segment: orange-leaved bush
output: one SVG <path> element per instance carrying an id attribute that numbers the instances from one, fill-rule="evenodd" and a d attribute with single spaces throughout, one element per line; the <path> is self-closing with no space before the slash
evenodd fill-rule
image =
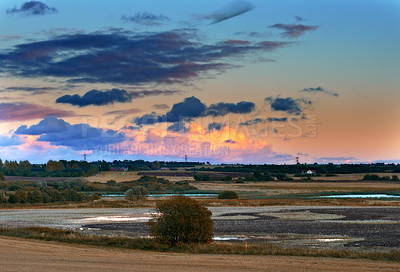
<path id="1" fill-rule="evenodd" d="M 184 196 L 175 196 L 163 201 L 159 201 L 156 206 L 157 215 L 155 215 L 153 219 L 149 221 L 150 231 L 151 234 L 157 241 L 173 245 L 185 243 L 208 243 L 212 242 L 213 234 L 213 223 L 211 217 L 212 213 L 195 200 Z"/>

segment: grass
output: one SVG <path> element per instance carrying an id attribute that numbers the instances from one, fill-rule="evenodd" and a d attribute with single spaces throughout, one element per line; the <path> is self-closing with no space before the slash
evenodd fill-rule
<path id="1" fill-rule="evenodd" d="M 5 236 L 16 237 L 28 239 L 35 239 L 47 241 L 54 241 L 66 243 L 81 244 L 93 246 L 97 246 L 139 250 L 154 251 L 186 253 L 199 254 L 226 254 L 249 255 L 270 255 L 293 256 L 323 257 L 363 259 L 400 262 L 400 250 L 396 249 L 388 250 L 356 250 L 341 248 L 343 249 L 321 249 L 289 248 L 267 243 L 259 243 L 249 244 L 246 251 L 244 244 L 234 243 L 235 244 L 222 243 L 200 244 L 183 244 L 176 246 L 171 246 L 159 243 L 152 239 L 138 238 L 131 238 L 119 236 L 114 237 L 84 234 L 69 230 L 64 230 L 41 227 L 30 227 L 26 228 L 0 228 L 0 235 Z"/>

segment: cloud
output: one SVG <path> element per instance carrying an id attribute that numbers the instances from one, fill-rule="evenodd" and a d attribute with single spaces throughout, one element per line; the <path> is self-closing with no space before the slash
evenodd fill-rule
<path id="1" fill-rule="evenodd" d="M 311 88 L 306 88 L 302 90 L 298 91 L 300 92 L 317 93 L 322 93 L 338 97 L 339 95 L 338 93 L 331 91 L 324 89 L 326 88 L 320 87 L 313 88 L 309 87 Z"/>
<path id="2" fill-rule="evenodd" d="M 348 163 L 355 162 L 359 161 L 359 159 L 351 156 L 352 157 L 323 157 L 315 158 L 318 162 L 327 164 L 328 163 Z"/>
<path id="3" fill-rule="evenodd" d="M 263 123 L 267 122 L 263 119 L 259 118 L 254 118 L 256 119 L 245 121 L 246 122 L 241 122 L 240 125 L 243 126 L 250 126 L 255 125 L 261 123 Z"/>
<path id="4" fill-rule="evenodd" d="M 114 102 L 118 102 L 122 103 L 131 102 L 131 96 L 125 90 L 115 89 L 105 91 L 101 91 L 93 89 L 94 90 L 89 91 L 82 96 L 77 94 L 73 95 L 65 95 L 56 99 L 56 103 L 65 103 L 77 106 L 82 107 L 90 105 L 101 106 L 109 104 L 113 104 Z"/>
<path id="5" fill-rule="evenodd" d="M 208 129 L 209 131 L 212 130 L 221 130 L 224 126 L 225 128 L 225 124 L 221 123 L 213 122 L 208 125 Z"/>
<path id="6" fill-rule="evenodd" d="M 276 117 L 270 117 L 266 119 L 269 121 L 267 122 L 286 122 L 288 120 L 287 117 L 280 117 L 282 118 Z"/>
<path id="7" fill-rule="evenodd" d="M 7 10 L 7 14 L 20 14 L 28 16 L 31 15 L 43 15 L 52 14 L 57 12 L 57 8 L 50 7 L 43 3 L 38 1 L 30 1 L 22 4 L 20 8 L 15 7 Z"/>
<path id="8" fill-rule="evenodd" d="M 132 99 L 141 98 L 152 96 L 165 95 L 173 95 L 182 93 L 182 91 L 176 90 L 160 90 L 156 89 L 154 90 L 147 90 L 133 91 L 129 92 L 129 96 L 130 95 Z"/>
<path id="9" fill-rule="evenodd" d="M 236 104 L 230 103 L 225 103 L 221 102 L 217 104 L 213 104 L 208 108 L 206 113 L 204 114 L 208 116 L 210 115 L 215 117 L 218 116 L 223 116 L 230 113 L 243 114 L 249 113 L 253 111 L 255 108 L 255 103 L 251 102 L 242 101 Z"/>
<path id="10" fill-rule="evenodd" d="M 13 146 L 19 145 L 23 143 L 19 138 L 18 136 L 14 135 L 6 136 L 4 135 L 0 135 L 0 147 Z"/>
<path id="11" fill-rule="evenodd" d="M 249 11 L 254 8 L 254 6 L 248 2 L 243 0 L 238 0 L 234 1 L 230 1 L 213 13 L 208 15 L 198 15 L 197 17 L 201 19 L 211 20 L 212 25 L 213 24 L 219 23 L 221 22 L 232 18 L 243 14 Z"/>
<path id="12" fill-rule="evenodd" d="M 152 112 L 154 113 L 142 115 L 144 116 L 134 118 L 133 122 L 137 125 L 152 125 L 158 123 L 167 121 L 165 119 L 163 120 L 162 116 L 158 115 L 154 112 Z"/>
<path id="13" fill-rule="evenodd" d="M 0 103 L 0 122 L 23 121 L 36 119 L 43 118 L 47 116 L 66 117 L 76 116 L 72 111 L 67 111 L 59 110 L 44 106 L 34 104 L 26 103 Z"/>
<path id="14" fill-rule="evenodd" d="M 0 35 L 0 41 L 8 41 L 13 40 L 20 39 L 23 37 L 16 35 Z"/>
<path id="15" fill-rule="evenodd" d="M 66 79 L 68 83 L 88 83 L 139 84 L 155 83 L 160 84 L 186 84 L 191 80 L 207 77 L 211 71 L 220 73 L 239 66 L 234 64 L 241 57 L 253 55 L 257 56 L 293 44 L 289 42 L 269 41 L 256 42 L 248 44 L 240 43 L 219 42 L 209 44 L 200 42 L 198 38 L 198 30 L 190 29 L 154 33 L 149 32 L 126 34 L 119 31 L 111 32 L 101 32 L 86 34 L 68 34 L 37 42 L 30 42 L 18 45 L 14 48 L 0 53 L 0 72 L 9 76 L 26 77 L 32 78 L 55 77 Z"/>
<path id="16" fill-rule="evenodd" d="M 57 88 L 51 87 L 8 87 L 4 90 L 9 91 L 18 91 L 29 92 L 33 95 L 41 94 L 45 94 L 51 91 L 56 90 L 57 90 Z"/>
<path id="17" fill-rule="evenodd" d="M 183 102 L 181 102 L 174 104 L 171 110 L 166 114 L 166 118 L 165 118 L 167 122 L 177 122 L 186 119 L 196 118 L 204 116 L 207 106 L 197 98 L 193 96 L 191 97 L 185 98 Z"/>
<path id="18" fill-rule="evenodd" d="M 140 25 L 151 26 L 158 26 L 170 20 L 169 19 L 169 18 L 163 14 L 157 15 L 147 12 L 138 12 L 133 16 L 125 16 L 125 15 L 121 17 L 122 20 L 128 22 L 132 22 Z"/>
<path id="19" fill-rule="evenodd" d="M 275 97 L 266 97 L 265 101 L 270 104 L 272 110 L 275 111 L 283 111 L 287 112 L 291 114 L 299 115 L 302 111 L 304 106 L 308 106 L 312 104 L 312 101 L 300 98 L 298 99 L 294 99 L 290 97 L 285 98 Z"/>
<path id="20" fill-rule="evenodd" d="M 153 108 L 158 109 L 169 109 L 170 107 L 166 104 L 155 104 L 154 103 Z"/>
<path id="21" fill-rule="evenodd" d="M 283 30 L 282 36 L 290 38 L 298 38 L 301 36 L 306 34 L 306 32 L 313 31 L 314 31 L 320 26 L 308 26 L 300 24 L 275 24 L 269 27 L 278 29 Z"/>
<path id="22" fill-rule="evenodd" d="M 134 118 L 134 123 L 137 125 L 143 125 L 147 124 L 151 125 L 156 123 L 165 122 L 178 122 L 189 121 L 193 119 L 198 118 L 209 116 L 217 117 L 226 115 L 230 113 L 239 114 L 244 114 L 252 112 L 255 108 L 255 104 L 251 102 L 242 101 L 236 104 L 232 103 L 224 103 L 212 104 L 209 108 L 197 98 L 193 96 L 191 97 L 185 98 L 183 102 L 180 102 L 173 105 L 171 110 L 164 115 L 157 115 L 156 113 L 146 114 L 141 117 Z"/>
<path id="23" fill-rule="evenodd" d="M 55 103 L 65 103 L 81 107 L 92 105 L 97 106 L 101 106 L 109 104 L 113 104 L 115 102 L 124 103 L 131 102 L 132 99 L 141 98 L 149 96 L 166 95 L 170 95 L 180 93 L 180 91 L 170 90 L 147 90 L 128 92 L 125 90 L 117 89 L 113 89 L 104 91 L 94 90 L 89 91 L 82 96 L 77 94 L 73 95 L 65 95 L 57 99 Z"/>
<path id="24" fill-rule="evenodd" d="M 174 123 L 167 128 L 168 131 L 171 131 L 181 133 L 181 134 L 187 132 L 188 130 L 188 128 L 186 127 L 184 122 L 178 122 Z"/>
<path id="25" fill-rule="evenodd" d="M 105 130 L 98 128 L 94 128 L 87 124 L 80 124 L 72 125 L 62 119 L 58 119 L 55 117 L 46 117 L 37 124 L 29 127 L 25 125 L 20 126 L 14 133 L 18 135 L 40 135 L 36 140 L 40 142 L 48 142 L 53 145 L 58 146 L 65 146 L 77 150 L 92 150 L 98 147 L 118 143 L 124 141 L 124 135 L 113 130 Z"/>
<path id="26" fill-rule="evenodd" d="M 146 131 L 142 129 L 138 130 L 131 130 L 127 128 L 125 131 L 127 136 L 135 141 L 126 141 L 113 147 L 113 150 L 117 150 L 119 155 L 122 153 L 137 157 L 150 157 L 164 160 L 169 159 L 174 160 L 181 159 L 186 155 L 191 159 L 199 159 L 203 161 L 234 163 L 285 163 L 294 161 L 294 157 L 288 154 L 279 153 L 272 150 L 272 146 L 265 141 L 259 139 L 255 140 L 248 137 L 248 134 L 236 129 L 225 126 L 218 130 L 208 130 L 195 123 L 188 125 L 184 133 L 174 131 L 170 130 L 166 131 L 162 128 L 156 127 Z M 140 148 L 132 148 L 133 145 Z"/>
<path id="27" fill-rule="evenodd" d="M 133 108 L 134 109 L 122 110 L 110 111 L 103 114 L 104 115 L 124 115 L 135 114 L 143 111 L 139 109 Z"/>

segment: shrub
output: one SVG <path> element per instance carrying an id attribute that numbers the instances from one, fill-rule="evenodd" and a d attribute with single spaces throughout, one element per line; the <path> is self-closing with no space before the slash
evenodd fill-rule
<path id="1" fill-rule="evenodd" d="M 223 191 L 218 195 L 218 199 L 239 199 L 239 198 L 238 194 L 234 191 Z"/>
<path id="2" fill-rule="evenodd" d="M 184 196 L 175 196 L 163 201 L 157 202 L 156 211 L 159 215 L 150 220 L 148 224 L 150 228 L 150 233 L 159 242 L 173 245 L 185 243 L 208 243 L 212 242 L 213 232 L 213 223 L 211 219 L 212 213 L 195 200 Z"/>
<path id="3" fill-rule="evenodd" d="M 125 193 L 125 199 L 129 201 L 140 200 L 144 199 L 148 197 L 148 192 L 144 187 L 140 186 L 137 186 L 130 189 L 128 189 Z"/>

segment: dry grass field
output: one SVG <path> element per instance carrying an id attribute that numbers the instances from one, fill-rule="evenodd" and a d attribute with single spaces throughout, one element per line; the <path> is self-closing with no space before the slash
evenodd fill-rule
<path id="1" fill-rule="evenodd" d="M 16 238 L 0 237 L 0 272 L 17 271 L 27 271 L 31 272 L 40 271 L 66 271 L 70 272 L 81 271 L 196 271 L 292 271 L 350 271 L 354 272 L 383 271 L 400 271 L 400 264 L 387 262 L 328 258 L 279 256 L 248 256 L 226 255 L 201 255 L 170 253 L 150 252 L 130 250 L 113 249 L 80 245 L 72 245 L 60 243 L 28 240 Z"/>

